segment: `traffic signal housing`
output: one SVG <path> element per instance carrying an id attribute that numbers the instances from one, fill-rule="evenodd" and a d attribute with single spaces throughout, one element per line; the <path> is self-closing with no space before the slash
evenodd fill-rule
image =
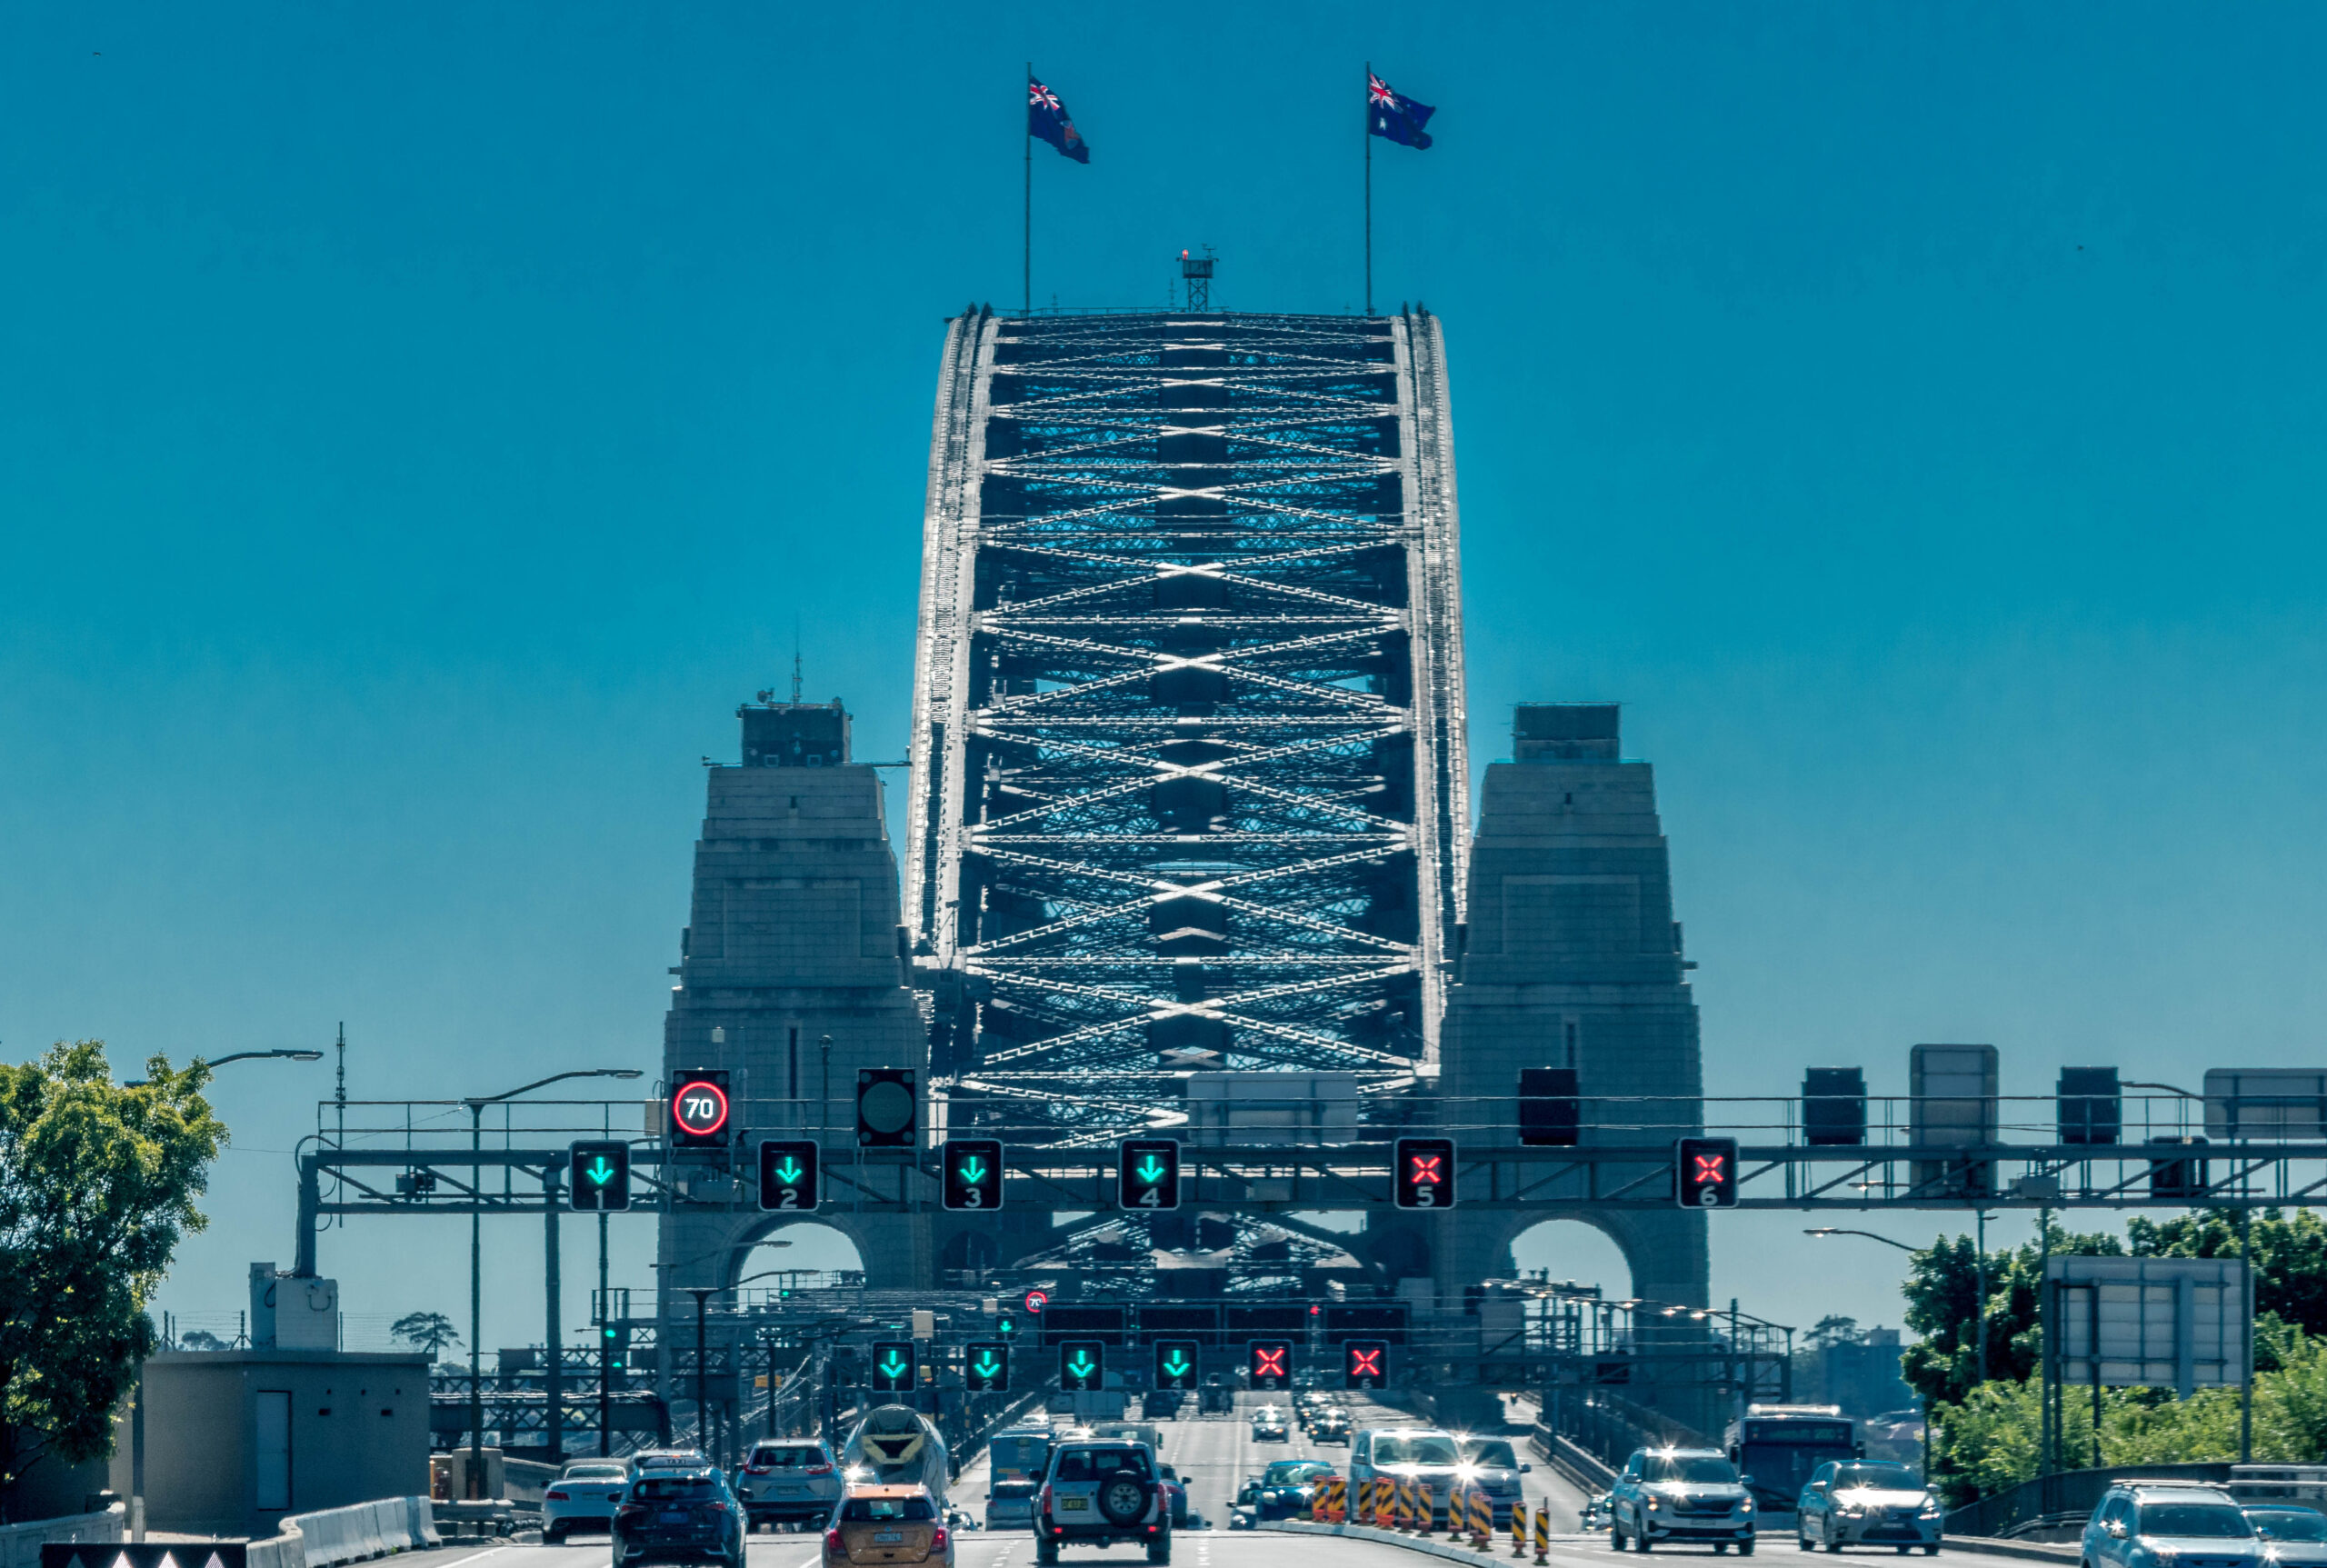
<path id="1" fill-rule="evenodd" d="M 623 1325 L 612 1323 L 600 1324 L 600 1345 L 602 1372 L 609 1386 L 622 1383 L 625 1379 L 628 1358 L 627 1331 Z"/>
<path id="2" fill-rule="evenodd" d="M 570 1209 L 579 1212 L 624 1211 L 631 1206 L 628 1145 L 621 1142 L 574 1142 L 569 1152 L 568 1196 Z"/>
<path id="3" fill-rule="evenodd" d="M 1200 1342 L 1193 1339 L 1158 1339 L 1154 1343 L 1154 1387 L 1159 1390 L 1188 1390 L 1197 1386 L 1201 1370 Z"/>
<path id="4" fill-rule="evenodd" d="M 1004 1205 L 1003 1144 L 998 1139 L 959 1139 L 946 1141 L 942 1148 L 943 1204 L 946 1210 L 980 1211 L 1000 1210 Z"/>
<path id="5" fill-rule="evenodd" d="M 763 1140 L 758 1146 L 759 1206 L 764 1211 L 807 1212 L 818 1208 L 820 1201 L 819 1144 L 812 1140 Z"/>
<path id="6" fill-rule="evenodd" d="M 1571 1067 L 1537 1067 L 1520 1070 L 1518 1095 L 1520 1143 L 1525 1146 L 1573 1146 L 1579 1142 L 1581 1117 L 1580 1085 L 1578 1070 Z"/>
<path id="7" fill-rule="evenodd" d="M 857 1142 L 861 1147 L 913 1147 L 916 1142 L 918 1114 L 917 1077 L 914 1070 L 893 1068 L 859 1069 L 857 1090 Z"/>
<path id="8" fill-rule="evenodd" d="M 1403 1209 L 1443 1209 L 1455 1204 L 1455 1144 L 1452 1140 L 1433 1138 L 1400 1138 L 1394 1144 L 1394 1205 Z"/>
<path id="9" fill-rule="evenodd" d="M 1118 1175 L 1118 1206 L 1156 1212 L 1179 1208 L 1180 1143 L 1173 1139 L 1125 1139 L 1119 1144 Z"/>
<path id="10" fill-rule="evenodd" d="M 1388 1342 L 1381 1339 L 1352 1340 L 1343 1343 L 1343 1387 L 1350 1390 L 1378 1389 L 1387 1386 Z"/>
<path id="11" fill-rule="evenodd" d="M 965 1391 L 972 1393 L 1008 1392 L 1010 1386 L 1010 1366 L 1011 1346 L 1002 1342 L 971 1342 L 966 1345 L 964 1363 Z"/>
<path id="12" fill-rule="evenodd" d="M 1292 1386 L 1293 1341 L 1286 1339 L 1248 1341 L 1247 1373 L 1249 1387 L 1255 1389 L 1283 1389 Z"/>
<path id="13" fill-rule="evenodd" d="M 874 1341 L 870 1347 L 869 1389 L 875 1393 L 899 1393 L 911 1391 L 916 1384 L 916 1346 L 912 1341 Z"/>
<path id="14" fill-rule="evenodd" d="M 724 1147 L 730 1140 L 731 1104 L 728 1093 L 731 1074 L 724 1069 L 704 1069 L 677 1072 L 671 1076 L 666 1134 L 672 1147 L 684 1149 Z"/>
<path id="15" fill-rule="evenodd" d="M 1075 1338 L 1057 1342 L 1060 1389 L 1068 1393 L 1097 1391 L 1104 1387 L 1104 1342 L 1097 1339 Z"/>
<path id="16" fill-rule="evenodd" d="M 1731 1138 L 1699 1137 L 1676 1139 L 1674 1160 L 1676 1202 L 1683 1208 L 1735 1208 L 1738 1202 L 1738 1143 Z"/>

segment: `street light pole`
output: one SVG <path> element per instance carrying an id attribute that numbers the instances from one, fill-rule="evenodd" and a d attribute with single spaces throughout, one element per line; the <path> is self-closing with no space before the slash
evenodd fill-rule
<path id="1" fill-rule="evenodd" d="M 556 1074 L 497 1095 L 472 1097 L 464 1101 L 472 1114 L 472 1162 L 469 1200 L 472 1213 L 471 1260 L 470 1459 L 465 1492 L 470 1501 L 483 1498 L 484 1471 L 482 1373 L 481 1363 L 481 1224 L 483 1198 L 481 1164 L 481 1122 L 484 1106 L 503 1103 L 552 1084 L 579 1078 L 635 1079 L 643 1074 L 638 1068 L 575 1070 Z M 554 1338 L 546 1348 L 548 1355 L 556 1356 L 559 1348 Z M 554 1227 L 556 1222 L 554 1204 L 549 1223 Z"/>

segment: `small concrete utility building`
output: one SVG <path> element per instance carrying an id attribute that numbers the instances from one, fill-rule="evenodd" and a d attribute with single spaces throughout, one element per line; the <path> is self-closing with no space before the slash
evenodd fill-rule
<path id="1" fill-rule="evenodd" d="M 161 1353 L 145 1363 L 147 1522 L 150 1528 L 167 1532 L 256 1537 L 273 1534 L 283 1516 L 400 1495 L 425 1495 L 428 1486 L 429 1364 L 421 1353 L 357 1353 L 296 1349 Z M 125 1431 L 112 1466 L 112 1487 L 121 1496 L 130 1495 L 130 1449 Z"/>

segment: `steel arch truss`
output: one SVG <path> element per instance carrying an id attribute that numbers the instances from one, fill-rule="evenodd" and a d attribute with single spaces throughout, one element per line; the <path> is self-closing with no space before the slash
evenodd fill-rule
<path id="1" fill-rule="evenodd" d="M 1440 333 L 1433 317 L 1176 316 L 1161 314 L 955 321 L 949 337 L 933 435 L 906 874 L 917 963 L 934 994 L 933 1069 L 962 1115 L 980 1098 L 1052 1104 L 1064 1142 L 1176 1116 L 1186 1075 L 1212 1069 L 1350 1069 L 1373 1092 L 1402 1087 L 1435 1057 L 1444 964 L 1459 914 L 1465 799 L 1455 510 Z"/>

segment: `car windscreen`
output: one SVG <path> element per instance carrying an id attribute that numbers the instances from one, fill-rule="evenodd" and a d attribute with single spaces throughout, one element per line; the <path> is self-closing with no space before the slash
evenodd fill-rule
<path id="1" fill-rule="evenodd" d="M 1477 1468 L 1497 1468 L 1516 1470 L 1518 1462 L 1509 1442 L 1498 1439 L 1471 1439 L 1464 1442 L 1463 1451 L 1465 1462 Z"/>
<path id="2" fill-rule="evenodd" d="M 2170 1537 L 2221 1538 L 2251 1538 L 2254 1533 L 2242 1512 L 2233 1505 L 2196 1503 L 2150 1503 L 2140 1505 L 2138 1534 Z"/>
<path id="3" fill-rule="evenodd" d="M 1282 1484 L 1300 1482 L 1333 1473 L 1333 1467 L 1317 1461 L 1274 1461 L 1268 1466 L 1263 1478 L 1263 1484 Z"/>
<path id="4" fill-rule="evenodd" d="M 795 1468 L 827 1463 L 824 1452 L 819 1447 L 802 1445 L 767 1445 L 755 1449 L 749 1463 L 776 1468 Z"/>
<path id="5" fill-rule="evenodd" d="M 599 1482 L 625 1480 L 628 1473 L 623 1466 L 614 1464 L 594 1464 L 570 1467 L 560 1476 L 563 1481 L 582 1481 Z"/>
<path id="6" fill-rule="evenodd" d="M 851 1497 L 844 1504 L 842 1518 L 847 1523 L 923 1522 L 934 1520 L 936 1516 L 932 1500 L 924 1495 Z"/>
<path id="7" fill-rule="evenodd" d="M 1643 1479 L 1652 1482 L 1710 1484 L 1734 1484 L 1737 1479 L 1736 1472 L 1726 1459 L 1714 1454 L 1651 1454 L 1643 1455 Z"/>
<path id="8" fill-rule="evenodd" d="M 1101 1449 L 1070 1448 L 1059 1452 L 1053 1471 L 1053 1479 L 1059 1482 L 1089 1482 L 1124 1469 L 1144 1480 L 1152 1478 L 1147 1452 L 1143 1447 Z"/>
<path id="9" fill-rule="evenodd" d="M 1378 1465 L 1457 1465 L 1461 1458 L 1452 1437 L 1439 1434 L 1383 1433 L 1376 1437 L 1373 1447 L 1373 1463 Z"/>
<path id="10" fill-rule="evenodd" d="M 989 1494 L 990 1499 L 1006 1500 L 1034 1497 L 1038 1489 L 1036 1482 L 1023 1480 L 1005 1480 L 994 1482 L 992 1485 Z"/>
<path id="11" fill-rule="evenodd" d="M 2249 1510 L 2248 1516 L 2261 1536 L 2269 1540 L 2312 1543 L 2327 1542 L 2327 1515 L 2306 1508 L 2287 1510 Z"/>
<path id="12" fill-rule="evenodd" d="M 1839 1465 L 1831 1483 L 1833 1489 L 1861 1487 L 1891 1490 L 1914 1490 L 1913 1475 L 1906 1466 L 1883 1463 L 1857 1463 Z"/>
<path id="13" fill-rule="evenodd" d="M 644 1502 L 686 1501 L 693 1502 L 714 1500 L 721 1489 L 716 1480 L 709 1475 L 665 1474 L 644 1476 L 634 1483 L 629 1494 L 632 1500 Z"/>

